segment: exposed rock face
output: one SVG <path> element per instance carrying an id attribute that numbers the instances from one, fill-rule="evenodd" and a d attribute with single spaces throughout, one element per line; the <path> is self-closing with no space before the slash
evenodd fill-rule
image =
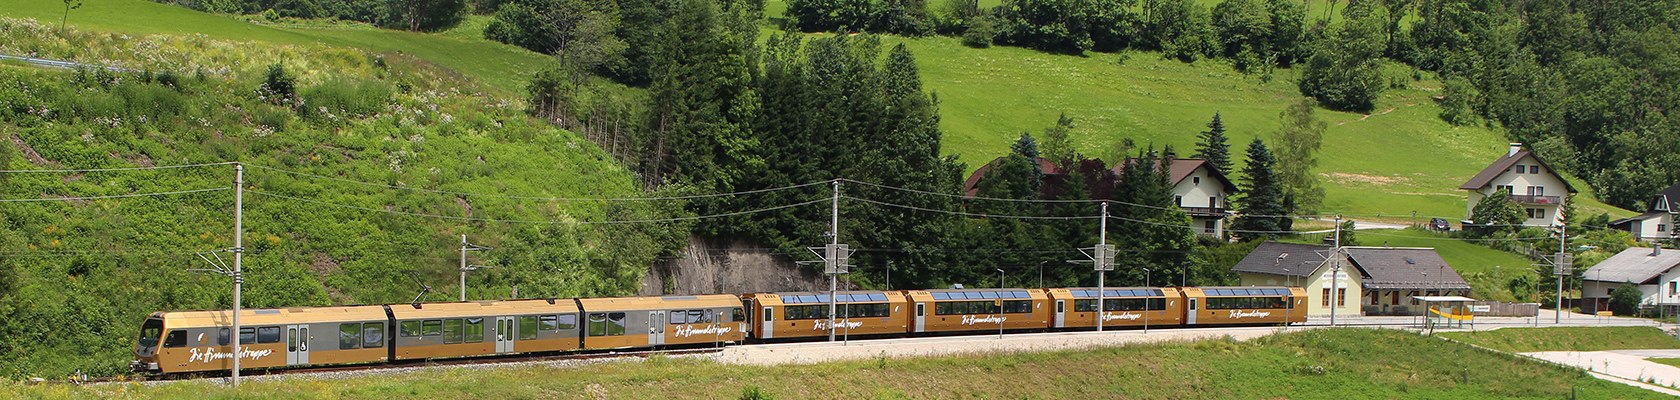
<path id="1" fill-rule="evenodd" d="M 828 290 L 828 281 L 820 273 L 797 266 L 792 258 L 744 241 L 727 241 L 713 240 L 691 235 L 688 245 L 679 258 L 655 264 L 642 281 L 638 295 L 739 293 L 786 291 L 805 291 Z"/>

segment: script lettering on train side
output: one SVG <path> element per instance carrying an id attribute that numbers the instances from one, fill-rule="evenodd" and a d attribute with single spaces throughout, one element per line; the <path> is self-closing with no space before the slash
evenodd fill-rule
<path id="1" fill-rule="evenodd" d="M 839 320 L 834 322 L 835 329 L 844 330 L 856 329 L 862 325 L 861 321 Z M 829 320 L 817 320 L 813 325 L 813 330 L 825 330 L 829 329 Z"/>
<path id="2" fill-rule="evenodd" d="M 1254 318 L 1263 318 L 1267 317 L 1271 314 L 1270 312 L 1255 310 L 1229 310 L 1229 318 L 1233 319 Z"/>
<path id="3" fill-rule="evenodd" d="M 190 353 L 189 362 L 209 363 L 216 361 L 234 358 L 234 354 L 230 352 L 223 352 L 216 349 L 207 347 L 208 348 L 194 348 L 190 349 Z M 270 349 L 260 350 L 251 350 L 248 346 L 238 353 L 241 358 L 252 360 L 256 360 L 273 354 L 274 350 Z"/>
<path id="4" fill-rule="evenodd" d="M 1106 322 L 1114 320 L 1138 320 L 1143 316 L 1139 313 L 1125 312 L 1118 314 L 1104 312 L 1103 317 L 1103 321 Z"/>
<path id="5" fill-rule="evenodd" d="M 963 315 L 961 324 L 964 325 L 989 324 L 1003 324 L 1007 319 L 1007 317 L 999 316 L 985 316 Z"/>
<path id="6" fill-rule="evenodd" d="M 696 335 L 723 335 L 733 331 L 734 328 L 720 326 L 715 324 L 700 328 L 696 328 L 692 325 L 680 325 L 675 332 L 678 337 L 688 337 Z"/>

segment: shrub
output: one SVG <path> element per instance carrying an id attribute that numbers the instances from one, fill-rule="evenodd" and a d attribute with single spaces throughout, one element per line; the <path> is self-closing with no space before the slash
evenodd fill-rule
<path id="1" fill-rule="evenodd" d="M 985 48 L 990 47 L 996 34 L 995 25 L 992 18 L 984 16 L 979 16 L 969 20 L 967 29 L 962 36 L 962 43 L 967 46 L 977 48 Z"/>
<path id="2" fill-rule="evenodd" d="M 1642 298 L 1642 294 L 1636 285 L 1629 283 L 1624 283 L 1615 289 L 1611 293 L 1610 305 L 1613 312 L 1617 315 L 1633 315 L 1638 311 Z"/>
<path id="3" fill-rule="evenodd" d="M 283 64 L 277 63 L 269 66 L 266 71 L 264 80 L 257 90 L 257 94 L 264 99 L 275 104 L 291 105 L 296 103 L 297 96 L 296 87 L 296 78 L 287 72 Z"/>
<path id="4" fill-rule="evenodd" d="M 335 78 L 309 88 L 304 91 L 302 96 L 307 107 L 302 110 L 304 116 L 323 117 L 323 111 L 343 117 L 361 117 L 376 113 L 385 107 L 391 96 L 391 90 L 383 83 L 376 81 Z"/>
<path id="5" fill-rule="evenodd" d="M 1445 121 L 1456 126 L 1464 126 L 1476 124 L 1477 116 L 1474 105 L 1480 101 L 1481 93 L 1476 87 L 1467 80 L 1459 77 L 1450 77 L 1444 83 L 1443 96 L 1440 101 L 1441 109 L 1440 117 Z"/>

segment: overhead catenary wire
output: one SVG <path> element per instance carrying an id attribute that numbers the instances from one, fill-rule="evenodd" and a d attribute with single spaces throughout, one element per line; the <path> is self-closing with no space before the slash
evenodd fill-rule
<path id="1" fill-rule="evenodd" d="M 343 178 L 287 170 L 257 165 L 248 165 L 252 168 L 284 174 L 336 181 L 344 183 L 398 190 L 404 190 L 429 193 L 473 197 L 500 198 L 522 200 L 557 201 L 657 201 L 684 200 L 735 196 L 776 192 L 797 189 L 831 183 L 831 180 L 820 181 L 779 187 L 720 193 L 689 195 L 644 197 L 591 198 L 585 197 L 555 197 L 482 193 L 422 188 L 375 183 Z"/>
<path id="2" fill-rule="evenodd" d="M 98 168 L 76 169 L 47 169 L 25 170 L 0 170 L 0 173 L 79 173 L 102 172 L 136 171 L 153 170 L 163 170 L 189 168 L 231 165 L 237 162 L 217 162 L 213 163 L 187 164 L 156 166 L 130 167 Z"/>
<path id="3" fill-rule="evenodd" d="M 1062 204 L 1077 203 L 1097 204 L 1106 202 L 1111 204 L 1165 211 L 1179 209 L 1178 207 L 1149 205 L 1108 199 L 1019 199 L 975 196 L 971 196 L 898 187 L 881 184 L 858 181 L 839 177 L 840 181 L 886 189 L 922 194 L 949 197 L 967 200 L 996 201 L 1030 203 L 1058 203 Z M 1314 214 L 1280 215 L 1246 214 L 1250 217 L 1307 219 L 1332 216 L 1337 214 Z"/>
<path id="4" fill-rule="evenodd" d="M 342 204 L 283 195 L 254 190 L 247 190 L 247 192 L 263 196 L 290 200 L 313 204 L 366 211 L 429 218 L 464 221 L 534 224 L 577 225 L 607 225 L 674 222 L 726 217 L 759 213 L 820 203 L 829 201 L 822 199 L 771 207 L 727 213 L 693 216 L 654 219 L 632 220 L 584 221 L 504 219 L 454 216 L 381 209 Z"/>
<path id="5" fill-rule="evenodd" d="M 62 197 L 36 198 L 0 199 L 0 203 L 50 202 L 55 201 L 76 201 L 129 198 L 161 196 L 185 194 L 232 190 L 226 187 L 220 188 L 211 188 L 163 192 L 139 193 L 116 195 L 94 196 Z"/>
<path id="6" fill-rule="evenodd" d="M 943 210 L 878 201 L 849 196 L 840 196 L 841 198 L 858 201 L 871 204 L 928 212 L 935 212 L 975 217 L 988 218 L 1028 219 L 1047 220 L 1069 220 L 1092 219 L 1099 219 L 1102 217 L 1096 215 L 1078 216 L 1035 216 L 1000 214 L 977 213 L 958 211 Z"/>

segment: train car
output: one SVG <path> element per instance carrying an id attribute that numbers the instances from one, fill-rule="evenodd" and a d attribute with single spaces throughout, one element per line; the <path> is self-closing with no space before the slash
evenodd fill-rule
<path id="1" fill-rule="evenodd" d="M 766 340 L 827 337 L 829 330 L 829 295 L 825 292 L 748 293 L 742 297 L 743 304 L 755 313 L 751 334 L 755 339 Z M 905 334 L 910 320 L 906 297 L 902 292 L 862 291 L 838 292 L 834 297 L 836 308 L 834 327 L 837 335 L 861 336 Z"/>
<path id="2" fill-rule="evenodd" d="M 581 347 L 580 309 L 574 299 L 484 301 L 386 306 L 397 326 L 393 356 L 395 360 L 406 360 L 463 357 L 576 350 Z M 340 346 L 349 346 L 351 342 L 347 341 Z M 339 333 L 344 338 L 349 333 Z"/>
<path id="3" fill-rule="evenodd" d="M 1100 317 L 1104 327 L 1118 327 L 1178 325 L 1183 323 L 1185 303 L 1180 288 L 1106 288 L 1102 290 L 1103 305 Z M 1054 305 L 1051 328 L 1058 329 L 1095 329 L 1099 315 L 1097 310 L 1098 288 L 1054 288 L 1045 290 Z"/>
<path id="4" fill-rule="evenodd" d="M 583 348 L 590 349 L 644 348 L 701 344 L 738 342 L 745 339 L 747 323 L 740 299 L 732 295 L 692 295 L 680 296 L 578 299 L 584 316 L 584 331 Z"/>
<path id="5" fill-rule="evenodd" d="M 1185 325 L 1230 325 L 1304 323 L 1306 319 L 1304 304 L 1305 292 L 1301 287 L 1191 287 L 1182 289 L 1186 304 Z"/>
<path id="6" fill-rule="evenodd" d="M 1000 325 L 1006 330 L 1043 330 L 1049 327 L 1051 315 L 1048 296 L 1041 289 L 954 289 L 909 291 L 905 293 L 915 311 L 910 316 L 910 333 L 939 332 L 997 331 Z"/>
<path id="7" fill-rule="evenodd" d="M 388 360 L 388 318 L 382 306 L 349 306 L 275 309 L 249 309 L 241 311 L 240 348 L 241 369 L 285 368 L 318 365 L 384 362 Z M 146 372 L 177 373 L 229 370 L 236 353 L 232 348 L 231 310 L 160 312 L 151 314 L 143 323 L 135 352 L 134 370 Z"/>

